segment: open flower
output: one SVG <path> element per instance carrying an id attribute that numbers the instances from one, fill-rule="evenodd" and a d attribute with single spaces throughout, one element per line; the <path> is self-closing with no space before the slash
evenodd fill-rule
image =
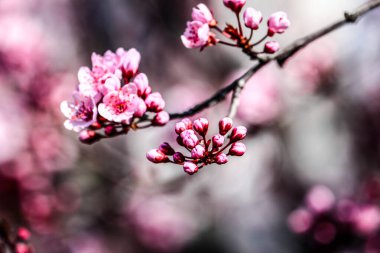
<path id="1" fill-rule="evenodd" d="M 215 25 L 216 23 L 216 22 L 211 11 L 209 9 L 205 4 L 198 4 L 196 8 L 193 8 L 192 15 L 193 21 L 199 21 L 203 23 L 206 23 L 210 25 Z"/>
<path id="2" fill-rule="evenodd" d="M 203 23 L 199 21 L 190 21 L 192 22 L 187 22 L 187 27 L 184 33 L 181 37 L 181 39 L 186 48 L 200 48 L 208 45 L 208 43 L 210 35 L 210 29 L 208 24 L 207 23 Z"/>
<path id="3" fill-rule="evenodd" d="M 97 111 L 95 103 L 93 98 L 84 95 L 78 91 L 74 91 L 73 94 L 74 102 L 63 101 L 60 106 L 62 114 L 69 119 L 65 120 L 64 126 L 69 130 L 73 130 L 77 132 L 87 127 L 96 122 Z"/>
<path id="4" fill-rule="evenodd" d="M 99 113 L 102 116 L 106 119 L 110 121 L 117 122 L 121 122 L 129 124 L 137 108 L 138 103 L 137 98 L 137 87 L 133 84 L 128 84 L 123 86 L 121 90 L 117 91 L 113 91 L 107 94 L 103 99 L 103 103 L 100 103 L 98 107 Z"/>

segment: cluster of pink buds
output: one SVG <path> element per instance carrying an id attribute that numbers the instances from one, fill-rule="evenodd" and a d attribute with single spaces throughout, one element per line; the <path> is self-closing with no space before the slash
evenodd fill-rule
<path id="1" fill-rule="evenodd" d="M 178 135 L 177 139 L 177 143 L 186 149 L 190 154 L 187 156 L 180 152 L 177 152 L 166 142 L 160 145 L 158 149 L 152 149 L 147 154 L 147 159 L 154 163 L 165 163 L 170 162 L 175 164 L 182 165 L 185 172 L 191 175 L 195 173 L 204 166 L 214 163 L 221 165 L 228 162 L 228 156 L 240 156 L 244 155 L 246 148 L 244 144 L 240 141 L 245 138 L 247 131 L 245 127 L 241 126 L 233 127 L 233 123 L 232 119 L 226 117 L 219 121 L 219 133 L 212 136 L 211 139 L 207 139 L 206 135 L 209 127 L 208 119 L 202 118 L 196 119 L 193 123 L 190 119 L 186 118 L 175 124 L 175 131 Z M 228 149 L 229 148 L 228 152 L 223 152 Z"/>
<path id="2" fill-rule="evenodd" d="M 214 45 L 217 43 L 240 48 L 247 54 L 253 58 L 256 58 L 258 54 L 263 53 L 272 54 L 278 51 L 280 47 L 278 41 L 267 41 L 264 45 L 263 49 L 259 51 L 254 50 L 253 48 L 264 42 L 267 38 L 282 33 L 290 26 L 290 22 L 287 17 L 286 13 L 281 11 L 272 14 L 267 21 L 267 32 L 265 36 L 255 42 L 251 42 L 254 30 L 258 30 L 263 18 L 261 12 L 253 8 L 249 7 L 243 12 L 243 20 L 244 24 L 250 31 L 250 35 L 246 36 L 242 28 L 242 22 L 240 18 L 240 13 L 246 2 L 246 0 L 223 0 L 225 6 L 235 13 L 238 21 L 237 27 L 229 24 L 223 29 L 218 26 L 218 23 L 214 17 L 213 14 L 205 4 L 200 4 L 193 8 L 192 15 L 193 20 L 188 22 L 187 23 L 187 27 L 184 33 L 181 37 L 183 44 L 188 48 L 203 48 Z M 217 38 L 215 33 L 211 32 L 212 29 L 219 33 L 225 38 L 232 41 L 232 43 Z"/>
<path id="3" fill-rule="evenodd" d="M 139 73 L 140 53 L 135 49 L 131 49 L 127 51 L 119 47 L 115 52 L 107 51 L 103 56 L 93 53 L 92 56 L 92 68 L 84 67 L 80 68 L 78 74 L 79 83 L 76 90 L 73 93 L 73 102 L 63 101 L 61 104 L 61 111 L 68 118 L 63 125 L 68 129 L 80 132 L 79 139 L 84 143 L 90 144 L 101 139 L 127 133 L 129 129 L 133 129 L 144 128 L 150 126 L 160 126 L 164 125 L 169 121 L 169 117 L 168 113 L 164 111 L 165 103 L 160 93 L 153 92 L 149 84 L 147 76 L 143 73 Z"/>
<path id="4" fill-rule="evenodd" d="M 340 245 L 341 242 L 347 242 L 355 238 L 357 240 L 363 240 L 363 244 L 369 239 L 380 233 L 380 208 L 374 203 L 358 201 L 346 198 L 337 200 L 334 194 L 326 187 L 321 185 L 317 185 L 310 190 L 306 196 L 305 205 L 294 210 L 288 217 L 288 224 L 290 228 L 294 233 L 302 235 L 316 247 L 322 247 L 326 250 L 329 248 L 334 248 L 348 245 Z"/>

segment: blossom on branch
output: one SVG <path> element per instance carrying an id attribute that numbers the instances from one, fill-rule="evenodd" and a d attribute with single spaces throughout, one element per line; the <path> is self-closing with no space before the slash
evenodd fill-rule
<path id="1" fill-rule="evenodd" d="M 91 58 L 92 62 L 92 68 L 86 67 L 81 67 L 78 72 L 78 77 L 79 83 L 76 91 L 73 92 L 74 102 L 63 101 L 61 104 L 61 111 L 68 118 L 64 124 L 67 129 L 78 132 L 83 131 L 78 138 L 84 143 L 90 144 L 103 138 L 127 133 L 130 128 L 135 129 L 142 127 L 165 125 L 169 121 L 169 117 L 168 113 L 164 111 L 165 102 L 159 92 L 152 93 L 148 78 L 145 73 L 139 73 L 139 67 L 141 56 L 139 52 L 133 48 L 127 51 L 119 47 L 115 53 L 111 51 L 107 51 L 103 56 L 93 53 Z"/>
<path id="2" fill-rule="evenodd" d="M 233 128 L 233 123 L 231 118 L 224 118 L 219 121 L 219 133 L 214 135 L 209 140 L 206 136 L 208 131 L 209 123 L 207 119 L 203 118 L 199 118 L 192 122 L 190 119 L 186 118 L 175 124 L 175 131 L 178 135 L 177 140 L 178 144 L 184 148 L 190 154 L 185 156 L 182 152 L 176 151 L 166 142 L 162 143 L 159 148 L 150 150 L 146 155 L 148 160 L 154 163 L 166 163 L 170 162 L 175 164 L 182 165 L 185 172 L 191 175 L 195 173 L 204 166 L 214 163 L 220 165 L 228 162 L 228 156 L 241 156 L 245 153 L 246 149 L 245 145 L 239 141 L 243 140 L 246 136 L 247 130 L 244 126 L 240 126 Z M 224 136 L 232 129 L 230 136 Z M 223 152 L 229 148 L 230 148 L 228 152 Z"/>

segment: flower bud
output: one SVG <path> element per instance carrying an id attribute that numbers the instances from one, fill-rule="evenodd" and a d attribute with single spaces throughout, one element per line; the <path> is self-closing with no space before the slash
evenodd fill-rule
<path id="1" fill-rule="evenodd" d="M 207 119 L 203 118 L 199 118 L 193 122 L 193 126 L 194 130 L 202 136 L 206 135 L 206 134 L 208 130 L 209 123 Z"/>
<path id="2" fill-rule="evenodd" d="M 278 51 L 280 47 L 279 43 L 276 41 L 269 41 L 265 43 L 264 51 L 265 53 L 272 54 Z"/>
<path id="3" fill-rule="evenodd" d="M 220 135 L 221 134 L 217 134 L 212 137 L 213 148 L 218 148 L 222 146 L 223 146 L 224 142 L 224 136 Z"/>
<path id="4" fill-rule="evenodd" d="M 158 126 L 162 126 L 166 124 L 170 119 L 170 118 L 169 114 L 165 111 L 161 111 L 157 113 L 154 118 L 152 122 L 154 124 L 152 125 Z"/>
<path id="5" fill-rule="evenodd" d="M 117 132 L 115 127 L 111 125 L 107 125 L 109 126 L 104 127 L 104 133 L 108 136 L 112 136 L 116 134 Z"/>
<path id="6" fill-rule="evenodd" d="M 226 117 L 222 119 L 219 122 L 219 132 L 221 135 L 225 135 L 232 127 L 233 126 L 233 122 L 231 118 Z"/>
<path id="7" fill-rule="evenodd" d="M 173 155 L 175 152 L 173 148 L 171 147 L 169 143 L 165 142 L 163 143 L 159 146 L 159 152 L 160 150 L 163 154 L 168 155 Z"/>
<path id="8" fill-rule="evenodd" d="M 263 17 L 260 11 L 258 11 L 253 8 L 250 7 L 246 9 L 243 15 L 245 26 L 252 29 L 256 30 L 259 28 L 259 24 L 262 22 L 263 18 Z"/>
<path id="9" fill-rule="evenodd" d="M 142 73 L 140 73 L 134 78 L 133 82 L 136 86 L 138 91 L 137 92 L 138 96 L 142 97 L 144 93 L 145 94 L 146 91 L 149 86 L 149 82 L 147 77 L 146 74 Z"/>
<path id="10" fill-rule="evenodd" d="M 243 140 L 245 138 L 247 131 L 246 127 L 242 126 L 237 126 L 239 127 L 235 127 L 232 131 L 230 138 L 231 142 L 237 142 L 235 141 Z"/>
<path id="11" fill-rule="evenodd" d="M 235 142 L 237 143 L 233 143 L 228 153 L 229 155 L 236 156 L 240 156 L 244 155 L 244 154 L 246 150 L 246 148 L 244 144 L 240 142 Z"/>
<path id="12" fill-rule="evenodd" d="M 191 157 L 195 159 L 199 159 L 204 157 L 206 151 L 204 147 L 200 145 L 196 145 L 192 150 L 191 153 Z"/>
<path id="13" fill-rule="evenodd" d="M 181 139 L 182 137 L 182 141 L 184 145 L 184 146 L 190 149 L 194 148 L 197 144 L 198 142 L 198 138 L 193 130 L 184 130 L 180 135 Z"/>
<path id="14" fill-rule="evenodd" d="M 79 135 L 79 139 L 82 143 L 87 144 L 92 144 L 100 140 L 101 138 L 101 136 L 97 133 L 95 131 L 89 130 L 82 130 Z"/>
<path id="15" fill-rule="evenodd" d="M 205 4 L 198 4 L 196 8 L 193 8 L 192 15 L 193 20 L 195 21 L 199 21 L 203 23 L 206 23 L 211 25 L 215 25 L 215 20 L 212 13 L 209 9 Z"/>
<path id="16" fill-rule="evenodd" d="M 197 165 L 191 162 L 185 162 L 183 166 L 184 170 L 184 171 L 190 175 L 191 175 L 197 172 L 198 170 L 198 169 Z"/>
<path id="17" fill-rule="evenodd" d="M 190 129 L 192 129 L 192 123 L 190 119 L 186 118 L 182 119 L 182 121 L 176 123 L 175 127 L 175 131 L 177 134 L 181 134 L 184 131 Z"/>
<path id="18" fill-rule="evenodd" d="M 146 156 L 148 160 L 154 163 L 164 163 L 168 161 L 169 160 L 168 158 L 161 150 L 157 149 L 153 149 L 148 152 L 147 152 Z"/>
<path id="19" fill-rule="evenodd" d="M 276 33 L 282 34 L 290 25 L 290 21 L 289 21 L 286 13 L 281 11 L 279 12 L 273 13 L 269 18 L 267 23 L 268 25 L 268 36 L 272 36 Z"/>
<path id="20" fill-rule="evenodd" d="M 123 58 L 122 60 L 123 62 L 123 68 L 125 75 L 128 79 L 132 77 L 137 73 L 141 57 L 140 53 L 135 49 L 133 48 L 129 50 L 128 50 L 126 54 Z"/>
<path id="21" fill-rule="evenodd" d="M 175 163 L 180 164 L 184 162 L 185 160 L 185 158 L 183 154 L 179 152 L 175 152 L 173 156 L 173 160 Z"/>
<path id="22" fill-rule="evenodd" d="M 244 5 L 245 5 L 246 1 L 247 0 L 223 0 L 225 6 L 233 11 L 233 12 L 238 13 L 239 13 Z"/>
<path id="23" fill-rule="evenodd" d="M 150 94 L 149 94 L 145 100 L 146 105 L 149 111 L 158 112 L 162 111 L 163 110 L 165 106 L 165 102 L 159 92 L 155 92 Z"/>
<path id="24" fill-rule="evenodd" d="M 142 117 L 145 113 L 147 109 L 147 107 L 145 103 L 142 99 L 138 98 L 136 103 L 136 109 L 134 113 L 134 116 L 137 117 Z"/>
<path id="25" fill-rule="evenodd" d="M 218 154 L 215 158 L 215 162 L 220 165 L 223 164 L 227 163 L 228 162 L 228 158 L 226 154 L 222 153 Z"/>

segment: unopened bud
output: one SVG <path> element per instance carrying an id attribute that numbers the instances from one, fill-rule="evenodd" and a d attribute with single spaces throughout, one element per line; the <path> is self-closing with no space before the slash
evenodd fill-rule
<path id="1" fill-rule="evenodd" d="M 206 135 L 206 134 L 208 130 L 209 123 L 207 119 L 203 118 L 199 118 L 193 122 L 193 129 L 202 136 Z"/>
<path id="2" fill-rule="evenodd" d="M 220 165 L 223 164 L 227 163 L 228 162 L 228 158 L 226 154 L 222 153 L 218 154 L 215 158 L 215 162 Z"/>
<path id="3" fill-rule="evenodd" d="M 204 157 L 206 151 L 204 147 L 200 145 L 197 145 L 192 149 L 191 154 L 192 158 L 199 159 Z"/>
<path id="4" fill-rule="evenodd" d="M 189 174 L 190 175 L 191 175 L 197 172 L 198 170 L 198 166 L 195 164 L 191 162 L 185 162 L 183 166 L 185 172 Z"/>
<path id="5" fill-rule="evenodd" d="M 272 54 L 278 51 L 280 47 L 279 43 L 276 41 L 270 41 L 266 42 L 266 43 L 264 47 L 264 52 L 270 54 Z"/>
<path id="6" fill-rule="evenodd" d="M 174 153 L 173 157 L 173 161 L 178 164 L 180 164 L 184 162 L 185 160 L 185 158 L 183 154 L 179 152 L 175 152 L 177 153 Z"/>
<path id="7" fill-rule="evenodd" d="M 218 148 L 222 146 L 223 146 L 224 142 L 224 136 L 221 135 L 221 134 L 217 134 L 212 137 L 213 148 Z"/>
<path id="8" fill-rule="evenodd" d="M 245 138 L 247 131 L 247 129 L 243 126 L 237 126 L 239 127 L 235 127 L 232 131 L 230 139 L 232 143 L 233 142 L 234 142 L 242 140 Z"/>
<path id="9" fill-rule="evenodd" d="M 231 118 L 226 117 L 222 119 L 219 122 L 219 132 L 221 135 L 225 135 L 232 127 L 233 126 L 233 122 Z"/>
<path id="10" fill-rule="evenodd" d="M 79 135 L 79 139 L 82 143 L 87 144 L 92 144 L 100 140 L 101 139 L 101 135 L 100 135 L 94 131 L 90 130 L 83 130 Z"/>
<path id="11" fill-rule="evenodd" d="M 164 163 L 168 161 L 168 158 L 163 152 L 158 149 L 153 149 L 148 152 L 147 152 L 146 156 L 148 160 L 154 163 Z"/>
<path id="12" fill-rule="evenodd" d="M 229 155 L 236 156 L 240 156 L 244 155 L 244 154 L 246 150 L 246 148 L 244 144 L 240 142 L 235 142 L 237 143 L 233 143 L 228 153 Z"/>
<path id="13" fill-rule="evenodd" d="M 173 148 L 171 147 L 169 143 L 165 142 L 163 143 L 159 146 L 159 150 L 163 153 L 167 155 L 173 155 L 175 152 Z"/>
<path id="14" fill-rule="evenodd" d="M 169 114 L 165 111 L 161 111 L 157 113 L 154 118 L 152 122 L 154 124 L 152 125 L 158 126 L 162 126 L 166 124 L 168 121 L 169 123 L 170 118 Z"/>

